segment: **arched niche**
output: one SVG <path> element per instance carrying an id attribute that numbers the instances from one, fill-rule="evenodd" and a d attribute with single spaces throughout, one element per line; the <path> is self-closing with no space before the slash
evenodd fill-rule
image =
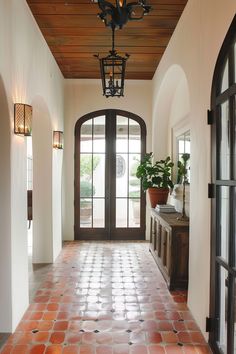
<path id="1" fill-rule="evenodd" d="M 10 153 L 11 149 L 10 126 L 10 119 L 6 93 L 3 81 L 0 75 L 0 96 L 1 118 L 0 141 L 0 164 L 1 168 L 0 179 L 0 223 L 1 227 L 0 234 L 0 281 L 3 286 L 1 287 L 0 306 L 0 310 L 1 314 L 0 319 L 0 332 L 11 332 L 12 328 L 12 300 L 11 277 L 11 265 L 12 261 L 11 246 L 11 166 Z"/>
<path id="2" fill-rule="evenodd" d="M 167 71 L 163 78 L 154 103 L 153 126 L 153 150 L 155 158 L 165 158 L 171 151 L 171 129 L 182 121 L 187 119 L 190 109 L 189 87 L 185 73 L 179 65 L 172 65 Z"/>
<path id="3" fill-rule="evenodd" d="M 52 155 L 52 127 L 50 115 L 48 108 L 44 100 L 40 97 L 35 97 L 32 102 L 33 109 L 32 132 L 33 164 L 33 242 L 32 263 L 49 263 L 53 262 L 53 226 L 52 219 L 53 215 L 52 204 L 52 172 L 53 168 Z"/>

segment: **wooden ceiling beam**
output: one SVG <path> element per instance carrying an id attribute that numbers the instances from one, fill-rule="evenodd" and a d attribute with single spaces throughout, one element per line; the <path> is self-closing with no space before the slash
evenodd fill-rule
<path id="1" fill-rule="evenodd" d="M 27 0 L 28 5 L 33 4 L 63 4 L 67 3 L 69 5 L 65 5 L 67 6 L 79 4 L 90 4 L 93 2 L 90 0 Z M 147 2 L 151 5 L 157 4 L 160 5 L 183 5 L 185 6 L 187 2 L 187 0 L 150 0 Z"/>
<path id="2" fill-rule="evenodd" d="M 70 79 L 70 78 L 77 79 L 96 79 L 101 80 L 100 73 L 95 71 L 96 72 L 89 71 L 79 72 L 73 71 L 75 72 L 69 72 L 64 75 L 65 78 Z M 127 73 L 126 76 L 126 80 L 151 80 L 153 76 L 153 72 L 148 72 L 142 73 L 142 75 L 140 78 L 140 72 L 135 72 L 131 73 Z M 138 79 L 136 78 L 139 77 Z"/>
<path id="3" fill-rule="evenodd" d="M 44 36 L 48 35 L 57 36 L 104 36 L 111 37 L 111 29 L 104 26 L 98 30 L 97 28 L 70 27 L 50 28 L 42 28 L 42 32 Z M 171 36 L 173 32 L 173 29 L 164 28 L 166 29 L 158 28 L 144 28 L 140 31 L 140 27 L 129 27 L 127 26 L 122 29 L 115 32 L 115 37 L 130 35 L 138 35 L 141 31 L 141 35 L 158 36 L 156 37 L 163 36 Z"/>
<path id="4" fill-rule="evenodd" d="M 59 37 L 47 35 L 44 37 L 49 45 L 70 45 L 74 46 L 78 45 L 87 46 L 94 45 L 94 44 L 102 47 L 105 46 L 111 47 L 112 43 L 112 38 L 105 36 L 73 36 Z M 115 39 L 115 47 L 118 48 L 121 46 L 127 47 L 132 46 L 138 47 L 144 43 L 146 47 L 150 47 L 157 46 L 166 47 L 169 41 L 170 37 L 160 37 L 158 38 L 154 36 L 131 35 L 129 36 L 120 36 Z"/>
<path id="5" fill-rule="evenodd" d="M 96 15 L 100 12 L 97 3 L 91 4 L 75 4 L 67 5 L 60 3 L 52 4 L 54 3 L 35 3 L 29 5 L 34 15 L 56 15 L 54 14 L 61 15 Z M 180 6 L 175 4 L 168 5 L 158 4 L 153 4 L 151 12 L 148 14 L 151 16 L 161 15 L 168 16 L 180 16 L 183 10 L 184 5 Z"/>
<path id="6" fill-rule="evenodd" d="M 92 28 L 90 27 L 99 28 L 103 28 L 104 24 L 100 21 L 97 21 L 97 18 L 92 15 L 59 15 L 56 14 L 52 15 L 42 15 L 36 16 L 36 20 L 40 28 L 60 28 L 63 23 L 63 27 Z M 171 17 L 167 16 L 162 16 L 156 15 L 158 16 L 146 16 L 144 21 L 139 21 L 139 30 L 141 31 L 142 28 L 148 28 L 150 27 L 168 29 L 174 29 L 176 26 L 180 16 L 175 16 Z M 133 22 L 129 22 L 128 26 L 132 28 L 133 27 L 137 28 L 137 22 L 135 21 Z"/>
<path id="7" fill-rule="evenodd" d="M 96 45 L 92 46 L 59 46 L 61 45 L 55 46 L 49 45 L 50 48 L 52 52 L 56 55 L 61 54 L 67 56 L 71 54 L 82 53 L 89 53 L 93 54 L 102 53 L 106 53 L 110 50 L 110 46 L 108 43 L 107 46 L 100 47 Z M 129 52 L 129 54 L 137 53 L 138 54 L 143 54 L 143 53 L 156 55 L 154 54 L 163 54 L 165 49 L 165 47 L 155 46 L 157 47 L 148 47 L 144 46 L 134 47 L 129 47 L 119 46 L 117 49 L 118 52 L 121 53 Z"/>

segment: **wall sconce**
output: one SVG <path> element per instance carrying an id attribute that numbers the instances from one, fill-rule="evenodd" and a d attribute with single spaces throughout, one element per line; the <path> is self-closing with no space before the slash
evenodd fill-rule
<path id="1" fill-rule="evenodd" d="M 53 131 L 53 148 L 58 149 L 63 149 L 63 132 L 61 131 Z"/>
<path id="2" fill-rule="evenodd" d="M 18 135 L 27 136 L 31 136 L 32 134 L 32 106 L 25 104 L 19 103 L 15 103 L 14 106 L 14 133 Z"/>

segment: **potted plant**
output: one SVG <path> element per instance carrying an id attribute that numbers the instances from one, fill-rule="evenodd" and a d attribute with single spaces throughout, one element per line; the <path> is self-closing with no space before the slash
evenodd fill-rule
<path id="1" fill-rule="evenodd" d="M 152 160 L 153 154 L 152 152 L 146 154 L 137 169 L 136 176 L 141 179 L 141 184 L 144 191 L 148 190 L 151 205 L 154 209 L 157 204 L 166 204 L 169 192 L 169 188 L 173 189 L 173 183 L 171 179 L 171 172 L 174 165 L 169 156 L 164 160 L 160 160 L 153 163 Z"/>
<path id="2" fill-rule="evenodd" d="M 182 161 L 179 160 L 177 165 L 178 167 L 178 175 L 177 179 L 178 183 L 182 183 L 183 187 L 182 200 L 182 211 L 181 216 L 177 219 L 182 220 L 187 220 L 189 219 L 186 214 L 185 209 L 185 187 L 188 182 L 188 178 L 187 174 L 188 170 L 187 167 L 188 161 L 190 158 L 190 154 L 188 153 L 183 153 L 181 157 Z"/>

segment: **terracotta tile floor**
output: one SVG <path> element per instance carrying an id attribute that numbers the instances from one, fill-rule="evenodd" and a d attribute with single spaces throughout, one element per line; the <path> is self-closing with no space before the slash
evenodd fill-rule
<path id="1" fill-rule="evenodd" d="M 68 242 L 49 272 L 16 330 L 10 337 L 0 353 L 24 354 L 28 353 L 37 354 L 49 353 L 78 354 L 196 354 L 211 353 L 202 335 L 194 321 L 186 305 L 186 292 L 174 291 L 170 293 L 152 257 L 148 251 L 148 244 L 144 243 Z"/>

